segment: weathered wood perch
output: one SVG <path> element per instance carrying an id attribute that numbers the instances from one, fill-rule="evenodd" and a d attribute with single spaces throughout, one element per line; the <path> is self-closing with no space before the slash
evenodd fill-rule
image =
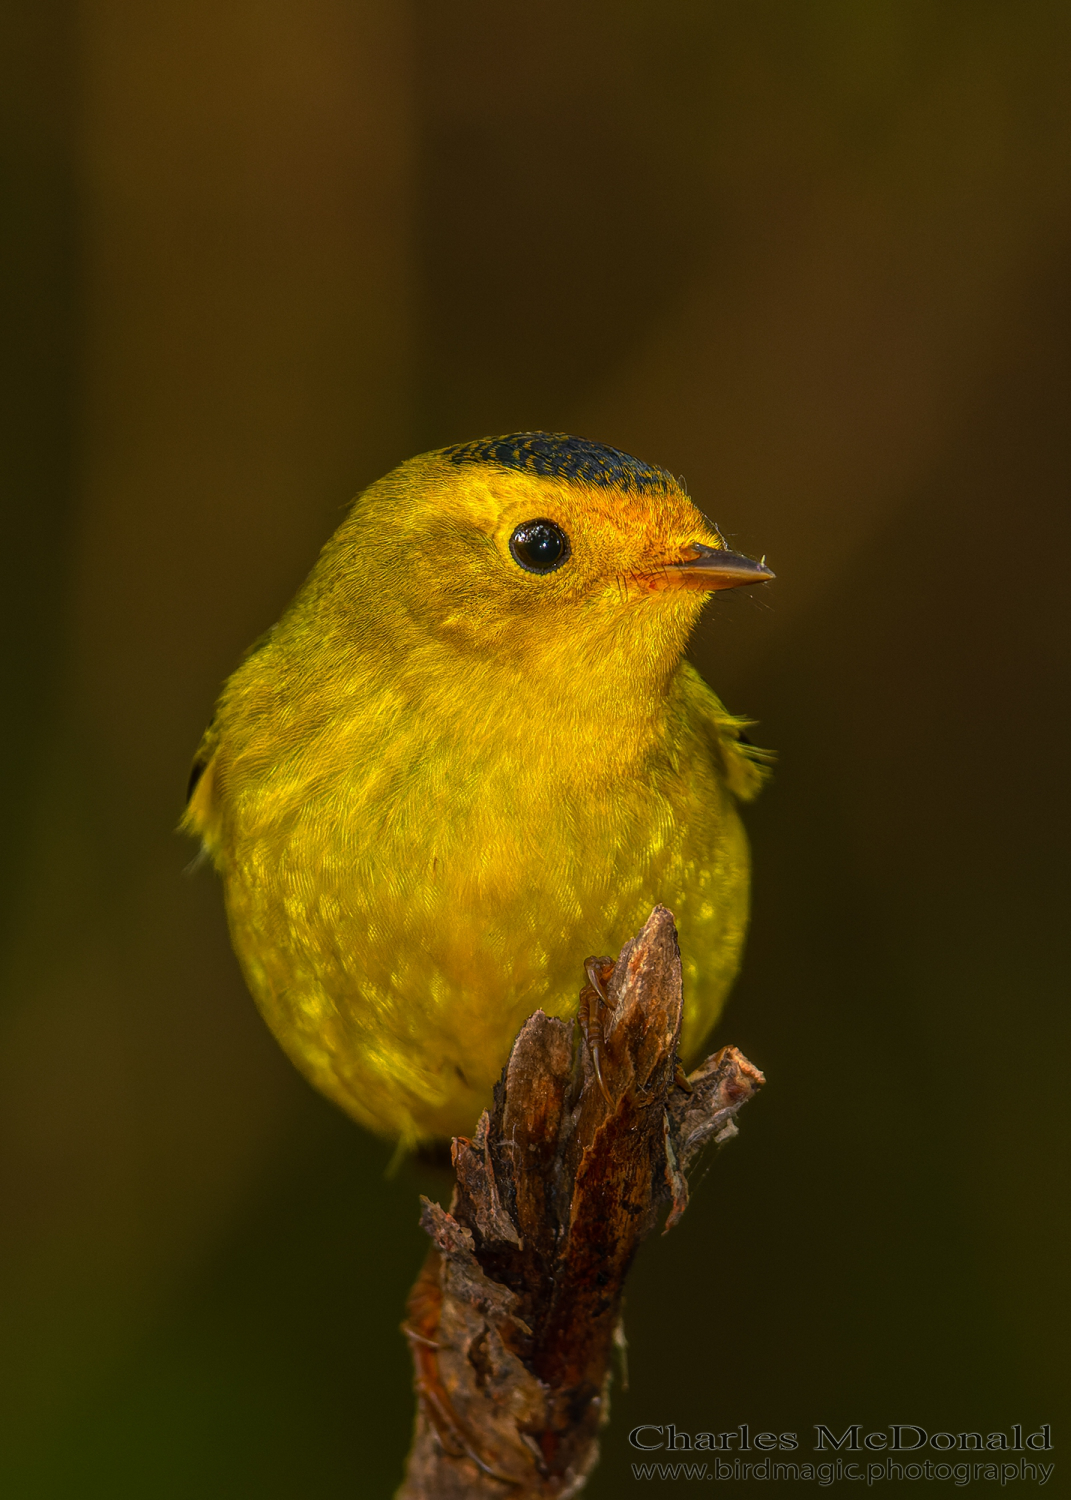
<path id="1" fill-rule="evenodd" d="M 678 1221 L 688 1202 L 686 1171 L 702 1145 L 736 1134 L 734 1116 L 765 1079 L 733 1046 L 720 1049 L 685 1080 L 677 1061 L 682 1009 L 680 957 L 672 914 L 657 907 L 641 933 L 623 948 L 609 980 L 600 1062 L 607 1100 L 596 1076 L 589 1047 L 577 1042 L 577 1025 L 536 1012 L 518 1033 L 491 1111 L 483 1113 L 474 1139 L 455 1138 L 452 1154 L 457 1183 L 449 1213 L 425 1198 L 421 1223 L 434 1243 L 410 1297 L 406 1330 L 413 1351 L 418 1408 L 407 1473 L 396 1500 L 565 1500 L 581 1491 L 598 1458 L 598 1431 L 607 1417 L 610 1370 L 625 1278 L 637 1247 L 667 1204 L 666 1230 Z M 600 1005 L 590 988 L 581 1004 Z"/>

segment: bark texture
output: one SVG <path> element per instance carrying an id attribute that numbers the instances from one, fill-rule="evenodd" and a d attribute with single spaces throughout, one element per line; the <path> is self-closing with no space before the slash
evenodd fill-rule
<path id="1" fill-rule="evenodd" d="M 581 1011 L 594 1045 L 580 1040 L 577 1025 L 536 1012 L 519 1031 L 490 1112 L 483 1113 L 474 1139 L 456 1138 L 451 1152 L 457 1182 L 449 1213 L 425 1198 L 421 1222 L 433 1245 L 411 1294 L 405 1330 L 413 1351 L 418 1408 L 407 1473 L 396 1500 L 540 1500 L 577 1495 L 598 1459 L 598 1431 L 607 1418 L 610 1375 L 625 1278 L 639 1244 L 665 1210 L 665 1230 L 678 1222 L 688 1202 L 687 1168 L 704 1145 L 736 1134 L 735 1115 L 765 1079 L 733 1046 L 720 1049 L 685 1080 L 677 1059 L 682 1012 L 680 959 L 673 917 L 657 907 L 640 934 L 604 965 L 607 1003 L 589 985 L 581 995 Z"/>

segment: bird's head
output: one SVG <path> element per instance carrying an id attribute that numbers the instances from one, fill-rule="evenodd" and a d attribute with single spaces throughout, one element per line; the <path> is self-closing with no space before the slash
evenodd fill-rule
<path id="1" fill-rule="evenodd" d="M 542 659 L 609 650 L 675 665 L 708 594 L 773 578 L 767 566 L 732 552 L 670 473 L 611 448 L 571 436 L 536 432 L 472 441 L 410 459 L 365 492 L 326 549 L 317 574 L 332 581 L 335 601 L 366 621 L 369 608 L 407 622 L 407 634 L 433 638 L 466 653 L 487 654 L 533 665 Z"/>

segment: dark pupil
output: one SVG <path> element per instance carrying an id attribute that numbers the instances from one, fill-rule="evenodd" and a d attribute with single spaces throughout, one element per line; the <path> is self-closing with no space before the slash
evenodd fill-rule
<path id="1" fill-rule="evenodd" d="M 562 551 L 562 538 L 557 531 L 545 526 L 531 528 L 519 544 L 526 561 L 539 566 L 546 566 L 557 561 Z"/>
<path id="2" fill-rule="evenodd" d="M 517 528 L 511 539 L 511 550 L 519 564 L 532 572 L 550 572 L 563 560 L 566 553 L 567 539 L 559 527 L 550 521 L 534 521 Z"/>

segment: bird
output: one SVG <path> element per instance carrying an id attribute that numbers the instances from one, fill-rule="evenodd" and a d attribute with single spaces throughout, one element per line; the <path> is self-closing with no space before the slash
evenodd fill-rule
<path id="1" fill-rule="evenodd" d="M 750 857 L 738 806 L 759 791 L 768 762 L 683 654 L 709 594 L 774 578 L 767 564 L 733 552 L 672 473 L 602 443 L 562 433 L 524 432 L 454 444 L 407 460 L 358 495 L 284 615 L 253 645 L 225 684 L 193 764 L 183 828 L 198 839 L 221 876 L 232 943 L 258 1008 L 299 1071 L 361 1124 L 407 1150 L 473 1130 L 506 1061 L 517 1029 L 535 1011 L 572 1016 L 586 954 L 618 951 L 658 903 L 673 910 L 680 934 L 684 987 L 683 1057 L 693 1056 L 717 1018 L 739 966 L 748 917 Z"/>

